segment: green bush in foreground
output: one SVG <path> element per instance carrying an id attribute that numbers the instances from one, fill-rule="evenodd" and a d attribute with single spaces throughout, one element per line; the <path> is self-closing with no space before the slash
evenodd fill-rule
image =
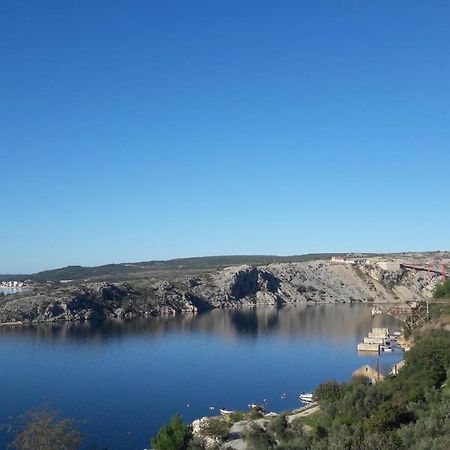
<path id="1" fill-rule="evenodd" d="M 192 438 L 192 431 L 190 426 L 183 423 L 181 416 L 178 414 L 172 418 L 170 423 L 161 428 L 156 438 L 151 439 L 151 445 L 154 450 L 185 450 L 187 449 Z"/>

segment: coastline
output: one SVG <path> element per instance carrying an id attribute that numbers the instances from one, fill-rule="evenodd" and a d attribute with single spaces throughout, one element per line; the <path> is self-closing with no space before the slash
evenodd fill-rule
<path id="1" fill-rule="evenodd" d="M 35 284 L 32 292 L 4 296 L 0 301 L 0 323 L 33 323 L 75 321 L 121 318 L 128 319 L 139 317 L 170 316 L 185 313 L 194 313 L 217 309 L 225 309 L 271 305 L 277 307 L 288 305 L 310 305 L 334 303 L 363 303 L 372 305 L 376 310 L 387 305 L 405 306 L 407 301 L 422 301 L 430 296 L 437 278 L 424 282 L 420 272 L 402 269 L 398 260 L 395 270 L 376 261 L 366 259 L 350 264 L 320 260 L 288 263 L 276 263 L 260 266 L 241 265 L 206 271 L 178 271 L 160 272 L 140 278 L 113 278 L 109 281 L 80 280 L 63 283 L 57 281 Z"/>
<path id="2" fill-rule="evenodd" d="M 296 422 L 300 423 L 304 433 L 308 434 L 312 432 L 313 428 L 312 424 L 316 422 L 317 416 L 321 414 L 321 409 L 317 400 L 312 403 L 306 405 L 292 410 L 276 412 L 273 411 L 265 412 L 258 417 L 257 415 L 259 406 L 253 405 L 251 409 L 247 411 L 235 411 L 225 414 L 210 416 L 206 416 L 193 420 L 190 425 L 194 439 L 198 439 L 203 442 L 206 448 L 221 448 L 239 450 L 244 450 L 248 448 L 246 438 L 246 434 L 255 426 L 263 430 L 269 426 L 273 419 L 283 417 L 287 426 L 291 426 Z M 216 436 L 210 436 L 207 432 L 213 428 L 210 424 L 216 422 L 226 424 L 229 428 L 227 436 L 225 440 Z M 393 377 L 397 376 L 399 370 L 394 371 L 394 366 L 397 370 L 397 362 L 393 367 L 389 375 Z M 383 377 L 375 381 L 370 381 L 370 384 L 383 382 L 385 378 Z M 354 372 L 352 374 L 352 378 L 362 376 Z M 239 419 L 233 419 L 233 416 L 239 416 Z M 402 358 L 403 363 L 401 367 L 404 365 L 404 358 Z M 313 392 L 318 388 L 317 384 Z M 410 347 L 412 347 L 412 341 Z"/>
<path id="3" fill-rule="evenodd" d="M 222 305 L 203 310 L 189 308 L 183 310 L 163 309 L 157 312 L 146 312 L 129 316 L 122 314 L 117 315 L 99 316 L 95 314 L 91 315 L 76 317 L 51 317 L 36 319 L 29 319 L 12 321 L 0 322 L 0 326 L 23 326 L 51 324 L 78 323 L 92 323 L 107 320 L 124 320 L 131 321 L 137 319 L 146 319 L 191 316 L 192 315 L 203 314 L 215 310 L 223 310 L 227 311 L 240 310 L 248 310 L 267 307 L 272 307 L 278 309 L 289 307 L 315 307 L 323 305 L 347 305 L 358 304 L 370 307 L 378 306 L 403 308 L 409 306 L 404 302 L 377 302 L 363 301 L 341 300 L 343 301 L 323 302 L 317 301 L 286 303 L 279 304 L 267 303 L 238 302 L 231 304 Z"/>

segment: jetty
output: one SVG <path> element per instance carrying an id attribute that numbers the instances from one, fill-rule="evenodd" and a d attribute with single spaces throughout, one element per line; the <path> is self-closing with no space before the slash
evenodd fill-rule
<path id="1" fill-rule="evenodd" d="M 388 328 L 373 328 L 371 332 L 369 332 L 367 337 L 364 337 L 363 342 L 357 344 L 357 351 L 369 352 L 373 352 L 380 353 L 380 349 L 386 347 L 390 347 L 390 337 Z"/>

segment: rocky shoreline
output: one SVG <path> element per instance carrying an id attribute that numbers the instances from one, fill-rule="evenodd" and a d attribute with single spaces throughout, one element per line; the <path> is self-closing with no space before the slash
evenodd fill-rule
<path id="1" fill-rule="evenodd" d="M 436 281 L 405 270 L 384 270 L 375 264 L 338 264 L 328 261 L 310 261 L 298 263 L 276 263 L 257 267 L 246 265 L 225 268 L 219 270 L 185 274 L 181 272 L 169 276 L 159 277 L 152 276 L 118 282 L 96 281 L 80 281 L 68 283 L 44 283 L 33 286 L 32 291 L 6 296 L 0 300 L 0 324 L 25 324 L 45 322 L 98 320 L 105 319 L 147 317 L 201 312 L 217 308 L 239 308 L 244 306 L 333 303 L 340 302 L 399 303 L 430 296 Z"/>
<path id="2" fill-rule="evenodd" d="M 319 413 L 321 407 L 316 403 L 312 403 L 303 407 L 294 410 L 281 413 L 277 413 L 273 412 L 265 413 L 257 408 L 255 408 L 247 412 L 237 412 L 227 415 L 203 417 L 195 420 L 191 423 L 193 438 L 205 448 L 212 449 L 219 449 L 221 448 L 239 450 L 244 450 L 248 447 L 245 438 L 246 433 L 254 426 L 264 429 L 276 418 L 284 417 L 287 424 L 292 425 L 297 422 L 297 426 L 303 428 L 304 432 L 309 432 L 312 428 L 301 421 L 308 417 Z"/>

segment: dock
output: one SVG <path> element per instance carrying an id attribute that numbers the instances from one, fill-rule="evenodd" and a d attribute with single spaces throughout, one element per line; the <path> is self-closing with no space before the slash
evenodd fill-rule
<path id="1" fill-rule="evenodd" d="M 368 336 L 363 338 L 363 342 L 357 344 L 357 351 L 367 352 L 371 352 L 380 353 L 381 348 L 386 346 L 390 346 L 390 336 L 388 328 L 372 328 L 372 331 L 368 333 Z"/>
<path id="2" fill-rule="evenodd" d="M 364 343 L 358 343 L 357 348 L 358 351 L 369 352 L 374 352 L 379 353 L 380 351 L 380 344 L 370 343 L 366 343 L 362 342 Z"/>

